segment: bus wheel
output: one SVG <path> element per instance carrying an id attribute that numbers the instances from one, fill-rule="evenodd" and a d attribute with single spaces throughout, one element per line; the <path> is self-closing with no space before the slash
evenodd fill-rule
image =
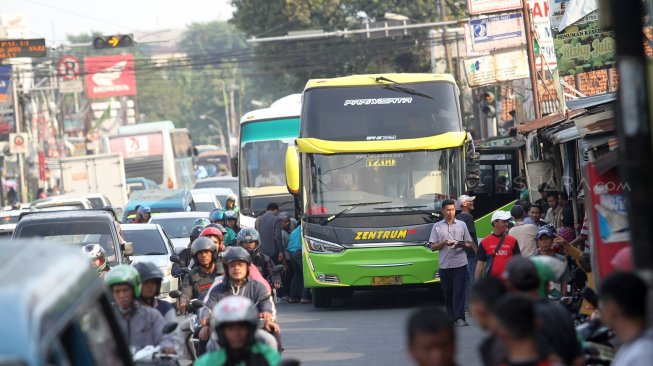
<path id="1" fill-rule="evenodd" d="M 331 306 L 332 295 L 330 289 L 324 288 L 312 288 L 313 303 L 315 308 L 327 308 Z"/>

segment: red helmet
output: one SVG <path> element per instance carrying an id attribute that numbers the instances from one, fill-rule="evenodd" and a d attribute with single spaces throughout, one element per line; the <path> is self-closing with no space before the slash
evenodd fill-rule
<path id="1" fill-rule="evenodd" d="M 220 238 L 221 241 L 223 238 L 223 233 L 218 228 L 214 227 L 207 227 L 201 232 L 199 236 L 201 237 L 212 236 L 216 236 Z"/>

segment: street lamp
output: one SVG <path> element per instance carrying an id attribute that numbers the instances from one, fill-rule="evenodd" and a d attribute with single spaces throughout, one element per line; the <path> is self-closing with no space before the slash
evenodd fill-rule
<path id="1" fill-rule="evenodd" d="M 215 131 L 220 135 L 220 139 L 223 150 L 224 148 L 229 154 L 229 156 L 232 156 L 231 146 L 230 143 L 231 139 L 231 135 L 228 128 L 226 132 L 228 139 L 229 143 L 225 144 L 224 134 L 222 129 L 223 129 L 222 125 L 217 120 L 206 114 L 203 114 L 198 117 L 202 120 L 208 120 L 214 123 L 216 125 L 208 124 L 208 128 Z"/>

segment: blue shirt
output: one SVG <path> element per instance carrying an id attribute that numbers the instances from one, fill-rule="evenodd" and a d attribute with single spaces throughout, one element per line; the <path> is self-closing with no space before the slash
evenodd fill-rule
<path id="1" fill-rule="evenodd" d="M 290 235 L 288 244 L 287 249 L 287 251 L 291 253 L 295 252 L 300 251 L 302 250 L 301 239 L 301 226 L 299 226 L 293 230 Z"/>

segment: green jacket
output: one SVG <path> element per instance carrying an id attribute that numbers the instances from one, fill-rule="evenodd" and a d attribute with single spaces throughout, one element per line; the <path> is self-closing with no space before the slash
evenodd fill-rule
<path id="1" fill-rule="evenodd" d="M 234 230 L 229 227 L 224 226 L 226 227 L 227 232 L 224 239 L 224 242 L 226 246 L 235 246 L 238 244 L 235 242 L 236 236 L 236 234 Z"/>
<path id="2" fill-rule="evenodd" d="M 276 366 L 280 364 L 281 358 L 278 352 L 266 345 L 258 342 L 255 342 L 252 346 L 249 358 L 237 364 L 239 366 Z M 222 366 L 227 364 L 227 353 L 224 348 L 217 351 L 206 353 L 196 360 L 194 364 L 196 366 Z"/>

